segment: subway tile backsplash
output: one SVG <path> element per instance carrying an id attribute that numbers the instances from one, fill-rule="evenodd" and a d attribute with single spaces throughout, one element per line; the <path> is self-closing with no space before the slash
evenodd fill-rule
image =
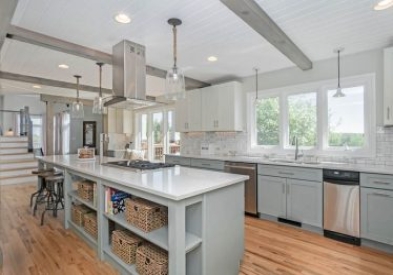
<path id="1" fill-rule="evenodd" d="M 201 143 L 210 143 L 214 144 L 215 154 L 219 155 L 232 154 L 247 154 L 248 142 L 247 133 L 243 132 L 239 133 L 229 132 L 200 132 L 196 133 L 183 133 L 181 136 L 182 143 L 181 148 L 181 154 L 194 154 L 199 155 Z M 388 128 L 382 127 L 377 127 L 376 136 L 376 153 L 374 157 L 365 157 L 321 156 L 317 158 L 321 161 L 328 161 L 358 164 L 373 165 L 382 165 L 393 166 L 393 127 Z"/>

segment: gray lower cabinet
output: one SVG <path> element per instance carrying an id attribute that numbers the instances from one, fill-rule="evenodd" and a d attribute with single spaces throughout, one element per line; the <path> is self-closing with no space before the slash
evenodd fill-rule
<path id="1" fill-rule="evenodd" d="M 178 165 L 185 166 L 190 166 L 191 163 L 191 159 L 187 157 L 184 157 L 172 155 L 165 155 L 165 163 Z"/>
<path id="2" fill-rule="evenodd" d="M 258 212 L 264 214 L 276 217 L 286 218 L 286 179 L 277 177 L 265 176 L 258 175 Z"/>
<path id="3" fill-rule="evenodd" d="M 361 237 L 367 239 L 387 244 L 393 245 L 393 191 L 389 190 L 361 187 Z"/>
<path id="4" fill-rule="evenodd" d="M 290 167 L 271 165 L 258 165 L 258 212 L 265 215 L 286 219 L 317 227 L 322 229 L 323 213 L 323 194 L 322 169 L 313 169 Z"/>
<path id="5" fill-rule="evenodd" d="M 322 216 L 323 211 L 322 209 L 323 193 L 322 186 L 322 182 L 311 181 L 292 179 L 286 179 L 287 183 L 287 219 L 288 219 L 315 226 L 318 227 L 322 227 Z"/>

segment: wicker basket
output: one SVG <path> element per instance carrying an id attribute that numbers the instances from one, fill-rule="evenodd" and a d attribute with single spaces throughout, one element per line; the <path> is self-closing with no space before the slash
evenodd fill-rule
<path id="1" fill-rule="evenodd" d="M 164 250 L 152 244 L 148 243 L 139 247 L 138 246 L 136 257 L 136 268 L 139 275 L 168 275 L 168 253 Z"/>
<path id="2" fill-rule="evenodd" d="M 112 232 L 112 251 L 127 264 L 136 264 L 136 251 L 138 247 L 142 244 L 143 240 L 137 236 L 125 230 L 116 230 Z"/>
<path id="3" fill-rule="evenodd" d="M 84 180 L 86 181 L 79 181 L 78 183 L 78 187 L 77 192 L 79 197 L 87 201 L 93 201 L 94 197 L 94 187 L 95 183 L 93 182 L 88 181 Z"/>
<path id="4" fill-rule="evenodd" d="M 97 219 L 97 215 L 95 212 L 91 212 L 84 215 L 84 230 L 94 238 L 96 239 L 98 238 Z"/>
<path id="5" fill-rule="evenodd" d="M 125 199 L 125 214 L 127 222 L 131 224 L 145 232 L 150 232 L 161 227 L 165 226 L 168 222 L 168 208 L 144 199 L 138 198 L 132 199 Z"/>
<path id="6" fill-rule="evenodd" d="M 91 209 L 83 205 L 72 205 L 71 210 L 71 219 L 73 222 L 79 226 L 83 227 L 84 223 L 84 215 L 92 211 Z"/>

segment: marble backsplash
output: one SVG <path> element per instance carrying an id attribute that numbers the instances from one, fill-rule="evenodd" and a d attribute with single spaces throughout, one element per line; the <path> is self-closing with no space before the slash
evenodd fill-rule
<path id="1" fill-rule="evenodd" d="M 202 143 L 208 143 L 213 145 L 215 149 L 215 154 L 220 155 L 226 155 L 235 152 L 238 154 L 247 154 L 248 146 L 248 138 L 247 133 L 243 132 L 239 133 L 229 132 L 200 132 L 196 133 L 183 133 L 181 136 L 181 154 L 193 154 L 200 155 L 200 148 Z M 375 156 L 371 157 L 359 157 L 337 156 L 318 156 L 318 161 L 326 161 L 372 165 L 382 165 L 393 166 L 393 128 L 377 127 L 376 132 L 376 149 Z"/>

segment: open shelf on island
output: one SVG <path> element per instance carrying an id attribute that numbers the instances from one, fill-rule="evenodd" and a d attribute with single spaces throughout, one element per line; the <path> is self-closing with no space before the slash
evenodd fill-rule
<path id="1" fill-rule="evenodd" d="M 104 214 L 108 219 L 113 221 L 128 230 L 138 235 L 148 241 L 168 251 L 169 250 L 168 243 L 168 227 L 166 226 L 163 227 L 148 233 L 145 232 L 132 225 L 126 221 L 124 213 L 119 213 L 115 215 Z M 190 252 L 201 244 L 202 240 L 197 236 L 191 233 L 186 232 L 186 253 Z"/>
<path id="2" fill-rule="evenodd" d="M 79 226 L 70 220 L 68 222 L 71 227 L 72 228 L 73 228 L 76 233 L 90 244 L 91 244 L 92 247 L 97 248 L 97 240 L 96 240 L 86 232 L 85 232 L 83 228 Z"/>
<path id="3" fill-rule="evenodd" d="M 92 209 L 96 211 L 97 211 L 97 209 L 93 204 L 93 202 L 89 201 L 83 199 L 78 196 L 77 190 L 73 190 L 68 193 L 70 197 L 71 197 L 83 204 Z"/>
<path id="4" fill-rule="evenodd" d="M 109 258 L 123 269 L 129 273 L 133 275 L 138 275 L 137 271 L 136 270 L 136 266 L 134 265 L 130 265 L 121 260 L 118 256 L 113 253 L 110 247 L 105 247 L 103 250 L 104 252 Z"/>

